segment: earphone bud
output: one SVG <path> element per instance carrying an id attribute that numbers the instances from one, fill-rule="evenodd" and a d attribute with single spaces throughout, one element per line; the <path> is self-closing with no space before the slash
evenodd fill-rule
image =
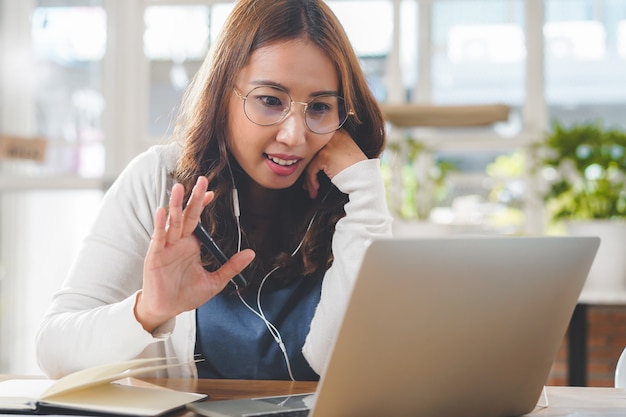
<path id="1" fill-rule="evenodd" d="M 240 216 L 240 208 L 238 194 L 237 188 L 233 188 L 232 193 L 232 198 L 234 214 L 238 219 Z"/>

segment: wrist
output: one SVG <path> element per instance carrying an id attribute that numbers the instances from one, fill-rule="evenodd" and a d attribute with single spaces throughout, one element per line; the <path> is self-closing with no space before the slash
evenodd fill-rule
<path id="1" fill-rule="evenodd" d="M 155 330 L 161 323 L 158 323 L 154 318 L 150 319 L 151 315 L 145 311 L 145 304 L 143 301 L 143 290 L 139 290 L 136 296 L 134 308 L 133 310 L 136 321 L 142 326 L 145 331 L 152 334 Z"/>

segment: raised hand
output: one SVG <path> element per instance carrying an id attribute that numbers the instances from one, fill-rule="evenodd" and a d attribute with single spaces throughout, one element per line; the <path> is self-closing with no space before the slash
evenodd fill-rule
<path id="1" fill-rule="evenodd" d="M 202 211 L 212 200 L 214 196 L 213 192 L 207 192 L 208 180 L 204 177 L 199 177 L 185 208 L 183 209 L 184 190 L 182 184 L 176 184 L 172 189 L 169 205 L 169 217 L 164 207 L 157 209 L 152 239 L 144 262 L 143 287 L 138 296 L 135 307 L 135 315 L 137 319 L 147 331 L 151 332 L 179 313 L 197 308 L 221 291 L 234 275 L 242 271 L 254 258 L 254 251 L 247 249 L 236 254 L 220 268 L 213 272 L 206 271 L 202 265 L 200 253 L 200 243 L 192 232 L 199 221 Z"/>

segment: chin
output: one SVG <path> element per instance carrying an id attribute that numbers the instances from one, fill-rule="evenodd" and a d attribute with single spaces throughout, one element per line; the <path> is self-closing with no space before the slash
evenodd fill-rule
<path id="1" fill-rule="evenodd" d="M 298 181 L 299 176 L 295 177 L 294 175 L 294 179 L 281 178 L 278 180 L 274 179 L 267 181 L 259 182 L 259 185 L 267 189 L 274 190 L 281 190 L 290 188 L 295 185 Z"/>

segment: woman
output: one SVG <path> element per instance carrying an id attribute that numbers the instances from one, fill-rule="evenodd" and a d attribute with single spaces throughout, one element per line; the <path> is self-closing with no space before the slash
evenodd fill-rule
<path id="1" fill-rule="evenodd" d="M 323 371 L 365 249 L 372 239 L 390 236 L 391 226 L 378 159 L 385 142 L 383 118 L 340 23 L 322 0 L 242 0 L 236 4 L 215 47 L 190 86 L 177 125 L 175 143 L 151 148 L 131 162 L 104 197 L 102 206 L 62 289 L 55 296 L 38 335 L 37 348 L 40 367 L 53 378 L 86 367 L 138 357 L 165 357 L 182 365 L 167 369 L 168 375 L 223 378 L 316 380 Z M 200 243 L 193 232 L 199 221 L 230 259 L 222 266 Z M 230 281 L 241 271 L 248 285 Z"/>

